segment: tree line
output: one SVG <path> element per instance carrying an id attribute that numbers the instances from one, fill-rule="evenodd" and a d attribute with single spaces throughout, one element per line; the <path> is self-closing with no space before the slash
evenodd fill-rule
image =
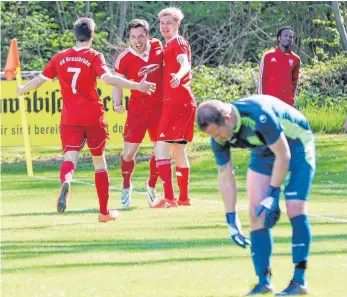
<path id="1" fill-rule="evenodd" d="M 310 1 L 304 2 L 251 2 L 227 2 L 203 1 L 199 2 L 147 1 L 49 1 L 45 2 L 35 1 L 1 1 L 1 29 L 2 35 L 1 62 L 4 66 L 10 41 L 14 36 L 18 39 L 23 70 L 42 70 L 47 61 L 58 51 L 74 44 L 72 29 L 73 24 L 76 19 L 83 16 L 92 17 L 97 25 L 94 48 L 104 53 L 108 63 L 111 67 L 119 50 L 127 43 L 126 23 L 134 18 L 142 18 L 147 20 L 151 27 L 151 36 L 161 39 L 157 15 L 162 8 L 173 5 L 181 8 L 185 16 L 181 26 L 181 32 L 191 43 L 194 67 L 205 65 L 211 67 L 249 62 L 257 65 L 263 53 L 276 45 L 276 32 L 281 26 L 291 25 L 297 34 L 292 48 L 306 64 L 312 64 L 316 61 L 326 61 L 347 51 L 346 29 L 347 25 L 347 2 Z"/>

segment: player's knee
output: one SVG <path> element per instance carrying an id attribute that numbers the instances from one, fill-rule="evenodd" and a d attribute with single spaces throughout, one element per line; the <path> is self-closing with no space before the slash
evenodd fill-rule
<path id="1" fill-rule="evenodd" d="M 69 161 L 73 163 L 76 168 L 78 159 L 79 153 L 79 151 L 68 151 L 64 153 L 64 161 Z"/>
<path id="2" fill-rule="evenodd" d="M 289 218 L 292 218 L 302 214 L 305 214 L 307 211 L 307 201 L 301 200 L 287 200 L 286 202 L 287 214 Z"/>
<path id="3" fill-rule="evenodd" d="M 136 153 L 137 152 L 125 151 L 123 154 L 123 160 L 127 162 L 133 161 L 135 159 Z"/>
<path id="4" fill-rule="evenodd" d="M 249 207 L 249 215 L 251 220 L 255 220 L 257 219 L 256 212 L 257 207 L 259 204 L 254 203 L 250 202 Z"/>
<path id="5" fill-rule="evenodd" d="M 254 201 L 255 202 L 250 202 L 249 207 L 250 226 L 251 230 L 255 230 L 260 229 L 264 227 L 264 215 L 258 216 L 256 216 L 256 210 L 259 205 Z"/>
<path id="6" fill-rule="evenodd" d="M 170 154 L 169 153 L 169 149 L 166 148 L 168 147 L 164 145 L 160 145 L 160 144 L 158 141 L 156 147 L 155 145 L 154 153 L 157 159 L 165 159 L 169 158 Z"/>
<path id="7" fill-rule="evenodd" d="M 93 154 L 92 159 L 95 170 L 107 169 L 105 168 L 107 168 L 106 161 L 104 154 L 103 154 L 99 156 L 94 156 Z"/>

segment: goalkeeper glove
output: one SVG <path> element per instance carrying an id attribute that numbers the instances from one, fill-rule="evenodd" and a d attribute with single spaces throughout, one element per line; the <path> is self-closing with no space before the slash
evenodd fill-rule
<path id="1" fill-rule="evenodd" d="M 251 245 L 250 241 L 242 234 L 240 221 L 236 212 L 231 212 L 233 213 L 227 213 L 226 215 L 226 219 L 230 235 L 235 244 L 243 248 L 247 248 L 247 245 Z"/>
<path id="2" fill-rule="evenodd" d="M 280 218 L 281 210 L 280 212 L 279 203 L 281 189 L 271 186 L 269 186 L 268 191 L 266 197 L 261 201 L 259 206 L 257 208 L 256 212 L 256 216 L 260 216 L 264 211 L 265 214 L 264 227 L 268 228 L 272 228 L 277 222 Z"/>

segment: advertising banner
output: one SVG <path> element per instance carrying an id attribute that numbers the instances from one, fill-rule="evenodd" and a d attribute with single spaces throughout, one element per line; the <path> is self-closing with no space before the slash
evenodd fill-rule
<path id="1" fill-rule="evenodd" d="M 62 100 L 59 83 L 56 79 L 55 81 L 48 81 L 38 89 L 30 92 L 24 95 L 24 102 L 28 125 L 29 140 L 31 146 L 53 146 L 60 145 L 59 126 L 62 107 Z M 16 81 L 1 81 L 1 146 L 23 146 L 23 134 L 19 106 L 19 100 L 16 94 Z M 104 105 L 105 111 L 105 119 L 108 124 L 108 132 L 110 136 L 109 144 L 123 144 L 123 135 L 126 113 L 120 114 L 113 112 L 112 87 L 99 80 L 98 83 L 98 90 L 100 98 Z M 130 90 L 124 90 L 123 106 L 129 98 Z M 144 143 L 150 143 L 148 135 L 145 136 Z"/>

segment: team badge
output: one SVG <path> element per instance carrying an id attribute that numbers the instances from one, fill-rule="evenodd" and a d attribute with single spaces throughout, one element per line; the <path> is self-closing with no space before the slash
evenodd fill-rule
<path id="1" fill-rule="evenodd" d="M 293 59 L 289 59 L 288 61 L 290 66 L 294 66 L 293 65 L 294 60 Z"/>
<path id="2" fill-rule="evenodd" d="M 261 123 L 265 123 L 267 120 L 267 119 L 266 115 L 262 114 L 261 116 L 260 114 L 259 120 Z"/>
<path id="3" fill-rule="evenodd" d="M 161 67 L 157 64 L 152 64 L 145 66 L 140 69 L 138 73 L 139 78 L 140 77 L 153 72 L 159 69 Z"/>

